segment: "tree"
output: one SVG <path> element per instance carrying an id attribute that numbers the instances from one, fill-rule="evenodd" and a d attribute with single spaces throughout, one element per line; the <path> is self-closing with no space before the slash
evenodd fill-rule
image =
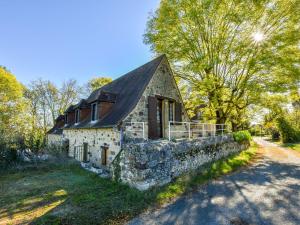
<path id="1" fill-rule="evenodd" d="M 145 37 L 145 43 L 150 44 L 153 51 L 157 53 L 166 53 L 175 71 L 175 75 L 189 84 L 189 92 L 196 92 L 187 96 L 200 96 L 190 100 L 196 105 L 204 101 L 207 106 L 206 112 L 215 119 L 217 123 L 225 123 L 229 121 L 235 123 L 239 122 L 250 105 L 259 103 L 263 93 L 285 91 L 295 84 L 294 80 L 299 80 L 299 61 L 300 57 L 299 42 L 300 38 L 299 31 L 299 0 L 258 1 L 248 0 L 243 1 L 227 0 L 162 0 L 159 8 L 149 20 Z M 234 123 L 232 127 L 238 127 Z"/>
<path id="2" fill-rule="evenodd" d="M 300 83 L 299 86 L 293 90 L 292 90 L 290 95 L 293 108 L 292 107 L 291 119 L 292 121 L 299 130 L 300 130 Z"/>
<path id="3" fill-rule="evenodd" d="M 63 83 L 59 89 L 56 85 L 49 81 L 45 81 L 41 79 L 32 82 L 28 88 L 26 96 L 30 102 L 32 115 L 37 116 L 38 120 L 42 121 L 42 125 L 45 132 L 49 127 L 55 123 L 55 119 L 61 114 L 63 114 L 68 107 L 78 101 L 81 94 L 81 88 L 77 84 L 76 80 L 69 80 Z"/>
<path id="4" fill-rule="evenodd" d="M 100 88 L 105 85 L 111 82 L 112 82 L 112 78 L 108 77 L 95 77 L 97 78 L 92 78 L 88 83 L 88 87 L 90 91 L 93 91 Z"/>
<path id="5" fill-rule="evenodd" d="M 11 73 L 4 67 L 0 67 L 0 163 L 2 167 L 9 160 L 16 159 L 16 150 L 23 147 L 23 132 L 26 128 L 25 109 L 26 105 L 24 101 L 23 94 L 23 86 L 16 80 L 15 76 Z"/>
<path id="6" fill-rule="evenodd" d="M 23 86 L 16 80 L 15 76 L 6 69 L 4 67 L 0 67 L 0 128 L 3 129 L 8 133 L 13 132 L 20 129 L 19 127 L 24 109 L 23 94 Z"/>

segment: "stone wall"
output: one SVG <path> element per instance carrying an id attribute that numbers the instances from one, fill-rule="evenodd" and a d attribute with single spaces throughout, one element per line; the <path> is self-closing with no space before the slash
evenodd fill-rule
<path id="1" fill-rule="evenodd" d="M 102 149 L 101 146 L 107 146 L 108 150 L 107 163 L 109 164 L 120 151 L 120 132 L 115 130 L 112 128 L 100 128 L 98 129 L 64 129 L 63 134 L 64 134 L 64 138 L 69 140 L 69 156 L 74 158 L 74 148 L 78 146 L 83 146 L 83 143 L 88 143 L 89 160 L 93 166 L 101 166 L 101 153 Z"/>
<path id="2" fill-rule="evenodd" d="M 233 153 L 235 153 L 247 148 L 248 146 L 239 144 L 234 141 L 231 135 L 226 136 L 221 136 L 211 137 L 200 140 L 183 140 L 179 142 L 173 142 L 164 140 L 140 143 L 130 143 L 122 145 L 122 150 L 112 164 L 113 177 L 117 180 L 128 184 L 141 190 L 145 190 L 153 186 L 159 186 L 170 182 L 174 178 L 185 172 L 197 169 L 198 168 L 206 163 L 219 159 Z"/>
<path id="3" fill-rule="evenodd" d="M 50 145 L 62 145 L 62 141 L 63 141 L 62 135 L 54 134 L 47 134 L 47 144 Z"/>
<path id="4" fill-rule="evenodd" d="M 189 121 L 189 119 L 183 105 L 180 94 L 168 64 L 167 60 L 163 60 L 159 66 L 145 90 L 142 96 L 133 111 L 124 119 L 124 123 L 137 122 L 146 122 L 145 127 L 145 136 L 148 137 L 148 128 L 147 124 L 148 120 L 148 96 L 153 96 L 158 95 L 173 99 L 177 102 L 182 102 L 182 121 Z M 168 115 L 168 110 L 167 101 L 163 101 L 163 110 L 165 110 L 165 115 Z M 164 126 L 165 136 L 167 136 L 168 117 L 166 118 Z M 136 132 L 133 136 L 137 138 L 142 138 L 142 132 Z"/>

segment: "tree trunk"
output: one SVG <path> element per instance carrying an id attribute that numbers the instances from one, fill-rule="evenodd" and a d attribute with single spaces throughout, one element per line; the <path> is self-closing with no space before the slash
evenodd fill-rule
<path id="1" fill-rule="evenodd" d="M 224 133 L 225 126 L 224 125 L 226 122 L 227 118 L 225 117 L 224 116 L 222 112 L 219 111 L 221 110 L 217 110 L 216 113 L 216 133 L 218 134 L 220 133 Z"/>
<path id="2" fill-rule="evenodd" d="M 232 128 L 232 132 L 238 131 L 238 124 L 234 122 L 231 121 Z"/>

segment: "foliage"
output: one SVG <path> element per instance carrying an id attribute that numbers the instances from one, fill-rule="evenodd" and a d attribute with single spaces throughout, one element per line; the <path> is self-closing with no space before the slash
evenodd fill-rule
<path id="1" fill-rule="evenodd" d="M 48 145 L 44 147 L 45 154 L 46 153 L 52 155 L 56 157 L 67 157 L 67 153 L 66 149 L 64 145 L 52 144 L 53 145 Z"/>
<path id="2" fill-rule="evenodd" d="M 15 162 L 17 158 L 16 149 L 12 148 L 9 144 L 7 140 L 2 136 L 4 135 L 0 135 L 0 169 L 2 170 L 12 163 L 14 160 Z"/>
<path id="3" fill-rule="evenodd" d="M 200 185 L 212 179 L 215 179 L 223 175 L 234 171 L 241 167 L 246 165 L 253 159 L 256 154 L 257 147 L 255 144 L 247 150 L 237 154 L 234 154 L 226 158 L 221 159 L 216 161 L 217 162 L 210 163 L 206 165 L 198 171 L 185 175 L 179 177 L 172 183 L 162 188 L 157 197 L 157 199 L 160 203 L 164 203 L 169 200 L 176 197 L 181 195 L 191 189 L 196 188 Z"/>
<path id="4" fill-rule="evenodd" d="M 298 130 L 294 127 L 290 123 L 287 119 L 283 117 L 279 117 L 277 120 L 277 125 L 280 133 L 281 139 L 283 143 L 292 143 L 300 141 L 300 131 Z"/>
<path id="5" fill-rule="evenodd" d="M 97 78 L 92 78 L 92 79 L 88 81 L 87 86 L 87 92 L 90 93 L 95 90 L 96 90 L 109 83 L 112 82 L 112 78 L 108 77 L 95 77 Z"/>
<path id="6" fill-rule="evenodd" d="M 20 131 L 22 123 L 21 118 L 22 120 L 22 112 L 24 112 L 24 107 L 25 107 L 23 99 L 23 86 L 16 80 L 15 76 L 8 71 L 2 67 L 0 67 L 0 128 L 5 130 L 6 133 L 12 134 Z"/>
<path id="7" fill-rule="evenodd" d="M 26 106 L 23 96 L 23 86 L 16 80 L 15 76 L 6 69 L 4 67 L 0 67 L 0 166 L 5 167 L 10 164 L 17 159 L 17 149 L 24 146 L 23 133 L 26 128 L 25 117 L 24 117 Z"/>
<path id="8" fill-rule="evenodd" d="M 70 163 L 67 160 L 65 164 L 51 164 L 43 163 L 31 168 L 16 172 L 11 172 L 8 174 L 0 175 L 0 197 L 1 195 L 0 207 L 5 212 L 10 212 L 9 214 L 5 214 L 1 219 L 5 224 L 18 223 L 18 218 L 22 218 L 22 222 L 37 224 L 86 224 L 88 220 L 88 224 L 122 224 L 127 220 L 135 216 L 152 205 L 157 204 L 162 204 L 170 200 L 183 194 L 190 189 L 196 188 L 200 185 L 210 180 L 231 172 L 249 163 L 255 154 L 255 146 L 245 151 L 217 161 L 208 165 L 202 170 L 179 177 L 174 182 L 163 187 L 150 190 L 145 192 L 141 192 L 126 185 L 110 181 L 111 180 L 100 178 L 95 174 L 85 171 L 76 164 Z"/>
<path id="9" fill-rule="evenodd" d="M 41 129 L 36 128 L 34 129 L 33 129 L 31 133 L 26 135 L 25 138 L 25 143 L 26 147 L 33 151 L 33 152 L 37 153 L 41 148 L 45 146 L 45 135 Z"/>
<path id="10" fill-rule="evenodd" d="M 233 133 L 233 137 L 236 142 L 241 143 L 250 143 L 250 142 L 252 139 L 250 132 L 248 130 L 244 130 L 242 131 L 238 131 Z"/>
<path id="11" fill-rule="evenodd" d="M 293 108 L 292 112 L 290 114 L 290 118 L 291 122 L 295 125 L 296 128 L 300 130 L 300 83 L 296 89 L 292 89 L 290 95 L 291 101 Z"/>
<path id="12" fill-rule="evenodd" d="M 293 150 L 298 151 L 300 152 L 300 143 L 287 143 L 283 144 L 283 147 L 287 147 Z"/>
<path id="13" fill-rule="evenodd" d="M 233 122 L 233 127 L 237 127 L 249 107 L 253 104 L 258 104 L 265 93 L 278 92 L 284 92 L 294 85 L 300 74 L 298 64 L 300 56 L 299 42 L 300 38 L 298 34 L 299 26 L 299 0 L 238 1 L 230 0 L 223 1 L 215 0 L 196 1 L 192 0 L 162 0 L 159 8 L 148 22 L 148 27 L 145 37 L 145 42 L 151 45 L 152 50 L 157 53 L 165 53 L 170 60 L 179 81 L 184 81 L 185 90 L 191 109 L 203 103 L 207 105 L 203 115 L 207 115 L 209 119 L 214 118 L 218 123 Z"/>
<path id="14" fill-rule="evenodd" d="M 72 104 L 76 103 L 80 99 L 81 89 L 77 84 L 76 80 L 69 80 L 62 83 L 61 87 L 58 88 L 55 84 L 51 82 L 46 80 L 39 79 L 32 82 L 26 90 L 25 95 L 29 103 L 31 116 L 33 118 L 32 125 L 34 127 L 43 127 L 45 133 L 47 128 L 53 125 L 57 117 L 65 112 L 66 109 Z M 42 124 L 33 124 L 37 121 L 42 121 Z"/>

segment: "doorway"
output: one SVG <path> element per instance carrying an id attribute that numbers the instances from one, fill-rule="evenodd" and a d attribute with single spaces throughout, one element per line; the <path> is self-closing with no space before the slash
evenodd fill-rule
<path id="1" fill-rule="evenodd" d="M 88 143 L 83 143 L 83 162 L 88 162 Z"/>
<path id="2" fill-rule="evenodd" d="M 101 150 L 102 148 L 101 153 L 101 164 L 104 166 L 108 165 L 107 164 L 107 159 L 108 151 L 108 147 L 104 146 L 101 146 Z"/>
<path id="3" fill-rule="evenodd" d="M 158 138 L 163 138 L 163 101 L 162 99 L 158 99 L 157 102 L 157 110 L 156 114 L 157 118 L 157 132 Z"/>
<path id="4" fill-rule="evenodd" d="M 156 97 L 152 96 L 149 96 L 148 99 L 148 135 L 149 139 L 156 139 L 163 138 L 163 133 L 164 133 L 163 129 L 164 115 L 163 99 L 161 98 Z"/>

